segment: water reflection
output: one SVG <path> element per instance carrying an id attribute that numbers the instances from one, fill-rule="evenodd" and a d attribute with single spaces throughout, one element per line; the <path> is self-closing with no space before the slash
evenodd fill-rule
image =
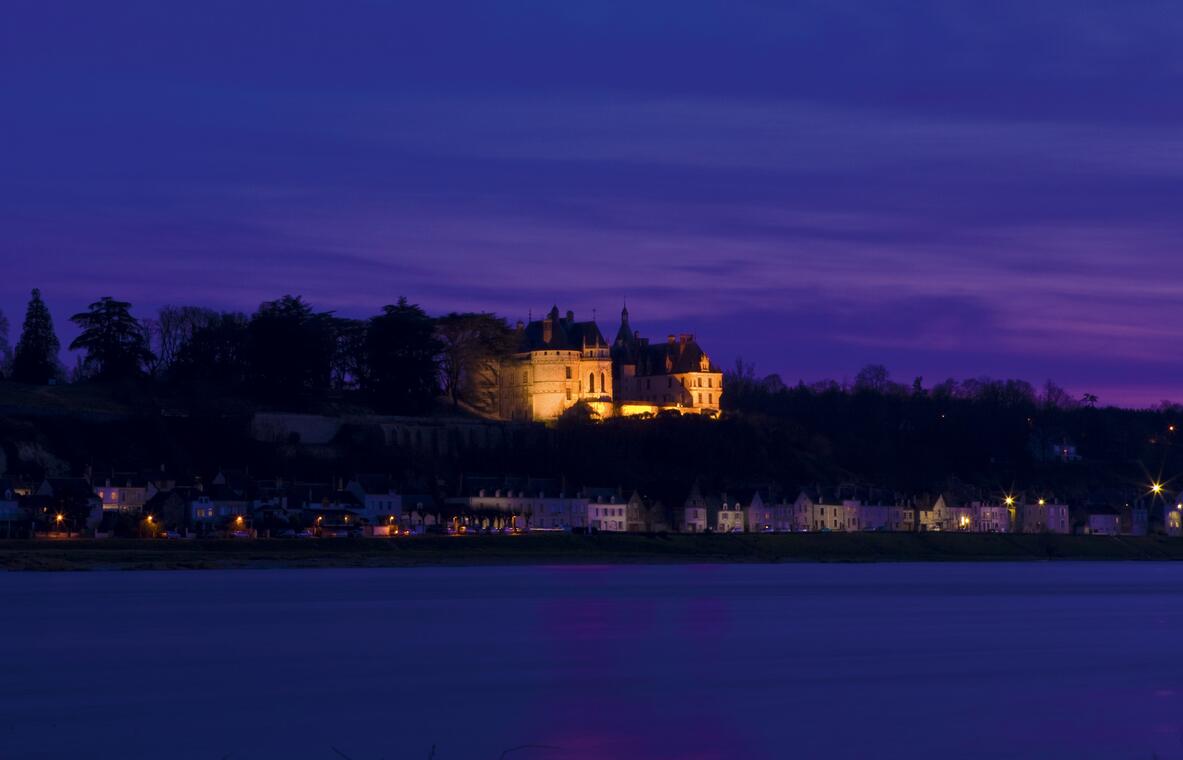
<path id="1" fill-rule="evenodd" d="M 148 573 L 11 574 L 0 576 L 4 687 L 0 692 L 0 757 L 241 758 L 415 758 L 436 747 L 436 759 L 496 757 L 507 748 L 531 745 L 507 756 L 519 760 L 841 757 L 1183 757 L 1183 673 L 1175 650 L 1183 635 L 1183 564 L 1064 564 L 535 567 Z"/>

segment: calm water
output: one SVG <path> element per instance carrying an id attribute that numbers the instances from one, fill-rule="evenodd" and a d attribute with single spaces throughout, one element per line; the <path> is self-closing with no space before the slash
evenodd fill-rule
<path id="1" fill-rule="evenodd" d="M 507 754 L 513 760 L 601 758 L 1014 757 L 1183 758 L 1183 564 L 1033 564 L 559 567 L 40 574 L 0 574 L 0 758 L 341 758 L 427 758 L 434 743 L 436 760 L 498 758 L 505 749 L 525 744 L 550 745 Z"/>

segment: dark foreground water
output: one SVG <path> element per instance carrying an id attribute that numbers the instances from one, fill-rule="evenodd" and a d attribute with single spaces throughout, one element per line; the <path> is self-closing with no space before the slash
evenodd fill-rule
<path id="1" fill-rule="evenodd" d="M 519 745 L 547 745 L 506 754 L 513 760 L 604 758 L 1014 757 L 1183 758 L 1183 564 L 1025 564 L 535 567 L 40 574 L 0 574 L 0 758 L 426 758 L 435 744 L 435 760 L 490 758 Z"/>

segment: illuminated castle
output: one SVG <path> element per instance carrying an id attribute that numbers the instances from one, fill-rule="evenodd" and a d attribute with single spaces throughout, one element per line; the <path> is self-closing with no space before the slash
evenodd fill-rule
<path id="1" fill-rule="evenodd" d="M 670 336 L 665 343 L 652 345 L 630 328 L 627 308 L 622 310 L 621 324 L 614 342 L 610 347 L 594 321 L 576 322 L 571 310 L 563 318 L 556 305 L 543 319 L 517 324 L 518 350 L 502 369 L 500 383 L 500 410 L 502 418 L 520 420 L 554 420 L 581 401 L 597 416 L 673 413 L 718 416 L 722 392 L 722 375 L 691 335 Z"/>

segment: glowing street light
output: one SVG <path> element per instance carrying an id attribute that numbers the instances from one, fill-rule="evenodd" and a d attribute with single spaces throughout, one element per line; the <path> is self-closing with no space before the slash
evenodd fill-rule
<path id="1" fill-rule="evenodd" d="M 1157 495 L 1161 495 L 1164 489 L 1163 484 L 1157 482 L 1153 482 L 1151 486 L 1150 490 L 1152 494 Z"/>
<path id="2" fill-rule="evenodd" d="M 1015 502 L 1015 497 L 1009 495 L 1005 497 L 1004 502 L 1007 506 L 1014 506 Z"/>
<path id="3" fill-rule="evenodd" d="M 1040 498 L 1038 501 L 1039 506 L 1044 506 L 1047 504 L 1046 503 L 1045 499 Z"/>

